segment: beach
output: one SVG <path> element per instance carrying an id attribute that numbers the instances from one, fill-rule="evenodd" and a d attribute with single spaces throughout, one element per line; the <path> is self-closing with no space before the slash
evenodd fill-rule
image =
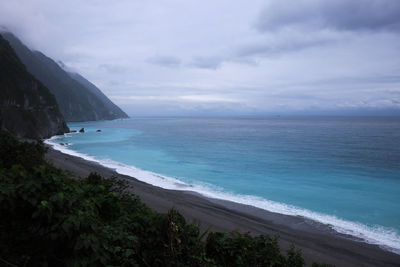
<path id="1" fill-rule="evenodd" d="M 325 262 L 337 266 L 400 266 L 400 255 L 384 250 L 377 246 L 358 241 L 353 237 L 337 233 L 328 226 L 305 218 L 274 213 L 250 206 L 222 200 L 207 198 L 197 193 L 188 191 L 170 190 L 147 184 L 129 176 L 118 174 L 115 170 L 102 166 L 98 163 L 85 160 L 81 158 L 65 154 L 50 147 L 46 159 L 55 166 L 71 172 L 78 177 L 84 177 L 93 171 L 105 177 L 115 176 L 128 182 L 130 186 L 129 190 L 140 198 L 149 207 L 159 212 L 164 213 L 173 208 L 179 211 L 187 220 L 199 226 L 202 231 L 221 231 L 228 232 L 236 230 L 242 233 L 249 233 L 253 235 L 267 234 L 272 235 L 279 235 L 281 248 L 286 251 L 292 243 L 301 250 L 308 266 L 313 262 Z"/>

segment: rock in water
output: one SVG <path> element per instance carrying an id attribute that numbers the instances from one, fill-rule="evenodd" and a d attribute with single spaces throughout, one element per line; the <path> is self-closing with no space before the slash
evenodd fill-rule
<path id="1" fill-rule="evenodd" d="M 97 130 L 96 132 L 101 132 L 101 130 Z"/>
<path id="2" fill-rule="evenodd" d="M 82 128 L 78 131 L 81 133 L 84 133 L 85 132 L 84 128 Z"/>

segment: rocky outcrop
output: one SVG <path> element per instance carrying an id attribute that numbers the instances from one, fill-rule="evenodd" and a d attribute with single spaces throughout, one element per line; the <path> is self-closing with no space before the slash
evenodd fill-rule
<path id="1" fill-rule="evenodd" d="M 58 103 L 60 110 L 66 121 L 85 121 L 108 120 L 128 117 L 122 110 L 113 103 L 95 86 L 78 74 L 74 73 L 70 73 L 66 71 L 50 58 L 43 54 L 37 51 L 32 51 L 27 47 L 17 38 L 12 34 L 8 32 L 3 34 L 4 38 L 8 40 L 21 60 L 26 66 L 28 71 L 34 75 L 39 80 L 54 94 Z"/>
<path id="2" fill-rule="evenodd" d="M 12 48 L 6 40 L 0 35 L 0 129 L 11 132 L 20 138 L 39 139 L 46 138 L 69 131 L 64 119 L 59 109 L 56 99 L 44 85 L 29 73 Z"/>

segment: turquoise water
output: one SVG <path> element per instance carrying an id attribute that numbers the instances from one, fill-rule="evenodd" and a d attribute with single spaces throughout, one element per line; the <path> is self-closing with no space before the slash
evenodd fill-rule
<path id="1" fill-rule="evenodd" d="M 400 250 L 400 118 L 351 118 L 316 117 L 310 118 L 137 118 L 123 120 L 77 123 L 69 123 L 70 130 L 86 129 L 84 134 L 72 134 L 52 139 L 52 143 L 68 143 L 67 147 L 56 144 L 56 148 L 88 158 L 150 183 L 172 189 L 194 190 L 209 196 L 227 199 L 286 214 L 308 217 L 331 225 L 336 230 L 363 238 L 367 242 L 379 244 L 396 252 Z"/>

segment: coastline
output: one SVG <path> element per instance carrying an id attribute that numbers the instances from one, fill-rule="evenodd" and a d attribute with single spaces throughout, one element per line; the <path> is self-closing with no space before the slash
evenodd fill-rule
<path id="1" fill-rule="evenodd" d="M 114 170 L 72 155 L 68 155 L 49 147 L 49 151 L 46 156 L 47 160 L 57 167 L 67 170 L 79 177 L 87 176 L 91 172 L 96 172 L 105 177 L 115 176 L 129 182 L 131 192 L 139 196 L 144 203 L 154 210 L 165 213 L 172 208 L 177 209 L 187 220 L 200 226 L 201 231 L 210 230 L 229 232 L 235 230 L 244 233 L 249 232 L 253 235 L 266 234 L 280 236 L 280 246 L 284 251 L 293 243 L 296 247 L 301 249 L 308 266 L 314 261 L 319 262 L 324 262 L 338 266 L 400 266 L 400 255 L 382 249 L 378 246 L 356 241 L 352 237 L 337 233 L 328 226 L 305 218 L 275 213 L 254 207 L 223 200 L 208 198 L 194 192 L 189 191 L 171 190 L 165 189 L 142 182 L 130 176 L 119 174 Z"/>

